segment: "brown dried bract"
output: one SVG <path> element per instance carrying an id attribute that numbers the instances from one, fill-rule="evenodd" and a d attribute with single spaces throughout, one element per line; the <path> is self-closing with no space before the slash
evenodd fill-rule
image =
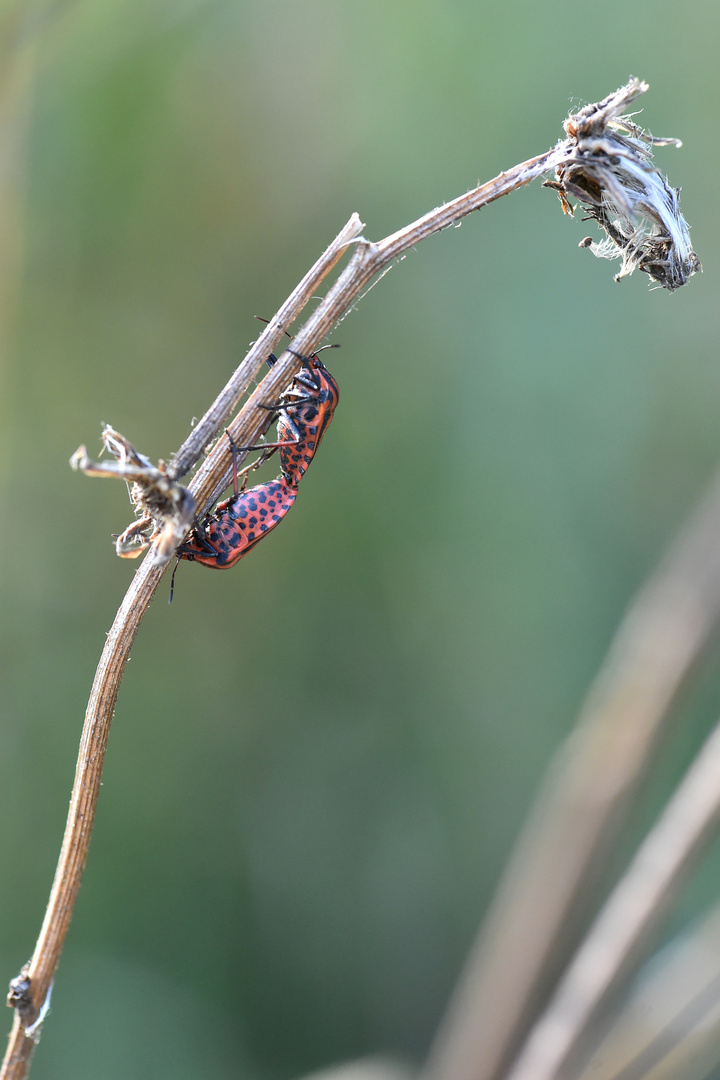
<path id="1" fill-rule="evenodd" d="M 569 116 L 565 123 L 567 156 L 556 168 L 557 184 L 548 185 L 555 187 L 567 212 L 567 196 L 573 196 L 581 203 L 588 219 L 597 221 L 607 237 L 599 243 L 582 241 L 581 246 L 588 246 L 597 257 L 623 259 L 616 281 L 629 275 L 637 268 L 670 292 L 685 284 L 693 274 L 702 269 L 699 258 L 691 247 L 688 226 L 679 209 L 679 189 L 673 188 L 652 163 L 652 146 L 657 145 L 681 145 L 679 140 L 654 138 L 640 129 L 623 110 L 648 89 L 647 84 L 635 78 L 597 104 L 590 105 Z"/>
<path id="2" fill-rule="evenodd" d="M 191 526 L 195 516 L 195 499 L 187 488 L 168 477 L 163 461 L 156 468 L 145 455 L 137 451 L 127 439 L 109 425 L 105 425 L 102 436 L 104 446 L 114 457 L 115 461 L 95 462 L 88 457 L 86 447 L 80 446 L 70 460 L 71 466 L 91 476 L 120 478 L 131 484 L 129 495 L 138 518 L 116 540 L 116 552 L 120 557 L 135 558 L 152 546 L 154 562 L 161 564 L 169 560 Z"/>

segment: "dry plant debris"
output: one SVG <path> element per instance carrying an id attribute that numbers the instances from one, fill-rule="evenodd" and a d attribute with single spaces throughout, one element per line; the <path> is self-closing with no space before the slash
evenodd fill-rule
<path id="1" fill-rule="evenodd" d="M 70 459 L 71 467 L 90 476 L 119 478 L 126 481 L 129 485 L 129 496 L 137 517 L 116 540 L 116 553 L 122 558 L 135 558 L 152 546 L 152 560 L 158 566 L 169 559 L 188 531 L 195 517 L 195 499 L 189 490 L 168 476 L 162 460 L 157 468 L 123 436 L 109 425 L 105 425 L 102 434 L 103 446 L 116 460 L 98 463 L 90 459 L 85 446 L 80 446 Z"/>
<path id="2" fill-rule="evenodd" d="M 703 268 L 690 243 L 689 228 L 679 209 L 680 188 L 673 188 L 652 163 L 652 146 L 682 145 L 679 139 L 656 139 L 641 129 L 623 110 L 648 89 L 647 84 L 633 77 L 626 85 L 596 104 L 590 105 L 569 116 L 564 125 L 567 136 L 567 157 L 556 167 L 556 181 L 546 183 L 558 191 L 565 212 L 573 212 L 567 196 L 578 198 L 586 215 L 582 220 L 595 220 L 606 233 L 606 238 L 597 244 L 589 236 L 579 243 L 601 258 L 623 259 L 616 282 L 640 269 L 660 286 L 672 291 L 687 283 L 691 276 Z"/>

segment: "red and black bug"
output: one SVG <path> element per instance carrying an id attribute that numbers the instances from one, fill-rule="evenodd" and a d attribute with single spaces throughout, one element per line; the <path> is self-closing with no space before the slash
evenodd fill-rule
<path id="1" fill-rule="evenodd" d="M 282 475 L 290 485 L 297 487 L 310 464 L 330 423 L 339 400 L 339 389 L 336 381 L 315 353 L 303 359 L 303 366 L 271 411 L 277 413 L 277 441 L 240 449 L 251 450 L 261 449 L 265 451 L 264 459 L 278 448 L 281 464 Z M 276 362 L 276 357 L 272 354 L 267 361 L 270 366 Z"/>
<path id="2" fill-rule="evenodd" d="M 237 448 L 228 433 L 233 453 L 233 496 L 217 505 L 215 512 L 196 525 L 188 538 L 176 551 L 178 560 L 185 559 L 214 568 L 231 568 L 279 523 L 292 506 L 297 494 L 297 488 L 293 487 L 282 477 L 246 490 L 238 491 Z"/>
<path id="3" fill-rule="evenodd" d="M 307 470 L 330 422 L 339 399 L 339 391 L 336 381 L 314 353 L 303 360 L 303 367 L 276 404 L 264 407 L 277 415 L 278 441 L 251 447 L 237 447 L 229 434 L 233 457 L 233 496 L 218 504 L 215 511 L 195 526 L 189 536 L 177 549 L 178 562 L 184 559 L 214 568 L 231 568 L 283 519 L 296 498 L 299 481 Z M 263 449 L 264 453 L 253 469 L 278 449 L 281 462 L 281 475 L 276 479 L 246 490 L 239 490 L 237 460 L 239 450 Z M 270 366 L 277 361 L 272 355 L 267 361 Z"/>

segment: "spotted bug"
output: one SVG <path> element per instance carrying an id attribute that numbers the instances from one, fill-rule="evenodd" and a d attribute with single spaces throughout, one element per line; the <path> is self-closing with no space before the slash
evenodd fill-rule
<path id="1" fill-rule="evenodd" d="M 288 484 L 284 476 L 249 489 L 238 491 L 237 455 L 238 449 L 228 433 L 233 453 L 233 475 L 234 495 L 218 504 L 215 512 L 196 525 L 188 538 L 177 550 L 178 561 L 185 559 L 206 566 L 223 569 L 232 567 L 281 521 L 296 500 L 297 488 Z"/>
<path id="2" fill-rule="evenodd" d="M 301 357 L 304 365 L 275 405 L 263 407 L 277 414 L 277 441 L 237 448 L 244 451 L 263 450 L 265 454 L 251 467 L 256 467 L 279 449 L 282 475 L 291 486 L 297 487 L 310 464 L 330 423 L 339 400 L 339 389 L 336 381 L 315 353 L 308 357 Z M 272 353 L 267 362 L 270 367 L 278 360 Z"/>
<path id="3" fill-rule="evenodd" d="M 177 549 L 178 564 L 183 558 L 213 568 L 231 568 L 280 522 L 295 501 L 300 480 L 307 470 L 330 422 L 339 399 L 338 385 L 316 354 L 303 359 L 303 367 L 276 404 L 264 407 L 277 415 L 278 442 L 251 447 L 238 447 L 228 432 L 233 458 L 233 496 L 218 504 L 215 511 L 195 526 L 189 536 Z M 239 450 L 263 449 L 264 453 L 252 469 L 278 449 L 281 462 L 281 475 L 276 479 L 246 490 L 239 490 L 237 460 Z M 267 363 L 271 366 L 277 360 L 272 354 Z"/>
<path id="4" fill-rule="evenodd" d="M 313 354 L 304 360 L 300 372 L 294 377 L 292 385 L 281 398 L 277 426 L 278 442 L 286 442 L 279 449 L 282 475 L 291 486 L 297 487 L 308 468 L 332 419 L 339 400 L 339 389 L 337 383 L 317 355 Z"/>

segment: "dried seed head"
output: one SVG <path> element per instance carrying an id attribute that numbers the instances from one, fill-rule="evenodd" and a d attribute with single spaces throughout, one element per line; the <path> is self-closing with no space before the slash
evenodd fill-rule
<path id="1" fill-rule="evenodd" d="M 104 446 L 116 460 L 101 463 L 90 460 L 84 446 L 80 447 L 70 460 L 71 466 L 91 476 L 120 478 L 130 484 L 130 499 L 138 518 L 116 539 L 116 552 L 121 557 L 133 559 L 152 546 L 154 564 L 159 565 L 169 560 L 193 523 L 195 512 L 195 501 L 189 490 L 169 477 L 164 470 L 163 462 L 158 469 L 122 435 L 110 426 L 105 424 L 102 437 Z"/>
<path id="2" fill-rule="evenodd" d="M 615 280 L 620 280 L 638 268 L 661 286 L 672 291 L 685 284 L 693 274 L 702 269 L 699 259 L 691 247 L 688 226 L 679 209 L 679 189 L 672 188 L 652 163 L 652 145 L 681 145 L 679 140 L 654 138 L 640 129 L 623 110 L 648 89 L 647 84 L 635 78 L 599 103 L 588 106 L 569 116 L 564 125 L 568 138 L 565 144 L 567 155 L 556 169 L 557 182 L 549 185 L 557 189 L 567 213 L 567 196 L 578 198 L 588 219 L 597 221 L 607 236 L 597 244 L 587 237 L 580 246 L 590 248 L 597 257 L 622 259 L 622 267 Z"/>

